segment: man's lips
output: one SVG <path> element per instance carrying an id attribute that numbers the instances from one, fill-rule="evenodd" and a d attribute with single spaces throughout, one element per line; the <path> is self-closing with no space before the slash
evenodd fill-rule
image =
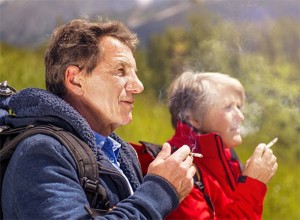
<path id="1" fill-rule="evenodd" d="M 122 102 L 126 102 L 132 104 L 134 103 L 134 100 L 122 100 Z"/>
<path id="2" fill-rule="evenodd" d="M 120 102 L 123 103 L 124 103 L 132 106 L 132 108 L 134 104 L 134 100 L 124 100 Z"/>

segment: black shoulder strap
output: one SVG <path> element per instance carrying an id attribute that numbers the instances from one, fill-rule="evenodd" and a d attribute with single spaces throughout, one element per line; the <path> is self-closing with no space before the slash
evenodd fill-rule
<path id="1" fill-rule="evenodd" d="M 230 148 L 231 156 L 232 160 L 238 162 L 240 169 L 243 170 L 244 168 L 244 166 L 243 165 L 239 159 L 238 155 L 237 154 L 233 148 Z"/>
<path id="2" fill-rule="evenodd" d="M 145 146 L 146 150 L 148 153 L 149 154 L 154 158 L 155 158 L 160 151 L 161 151 L 162 147 L 161 145 L 154 144 L 149 142 L 143 141 L 138 141 Z"/>
<path id="3" fill-rule="evenodd" d="M 193 162 L 195 169 L 196 167 L 196 174 L 194 176 L 194 184 L 203 194 L 204 198 L 206 201 L 206 202 L 212 210 L 214 212 L 215 212 L 213 203 L 212 202 L 208 194 L 204 192 L 205 187 L 204 184 L 202 180 L 202 173 L 199 167 L 194 163 Z"/>
<path id="4" fill-rule="evenodd" d="M 0 132 L 0 134 L 7 135 L 20 133 L 7 144 L 0 152 L 0 162 L 10 157 L 14 151 L 20 141 L 29 136 L 36 134 L 44 134 L 49 135 L 55 138 L 63 145 L 64 145 L 74 159 L 76 163 L 78 171 L 78 174 L 81 185 L 84 189 L 91 207 L 95 207 L 97 202 L 104 204 L 103 208 L 107 209 L 109 208 L 108 197 L 107 192 L 103 186 L 99 184 L 99 172 L 96 157 L 92 151 L 87 144 L 71 133 L 63 130 L 62 128 L 59 128 L 52 125 L 41 125 L 35 126 L 31 125 L 24 128 L 18 128 Z"/>

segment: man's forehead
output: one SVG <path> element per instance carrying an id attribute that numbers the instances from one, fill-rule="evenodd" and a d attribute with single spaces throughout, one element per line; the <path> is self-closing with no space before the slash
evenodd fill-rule
<path id="1" fill-rule="evenodd" d="M 116 38 L 108 36 L 106 36 L 101 39 L 100 43 L 102 55 L 102 61 L 106 62 L 110 65 L 116 66 L 117 65 L 127 66 L 136 69 L 136 63 L 132 52 L 128 46 Z"/>
<path id="2" fill-rule="evenodd" d="M 129 47 L 124 43 L 122 42 L 118 39 L 114 37 L 110 36 L 105 36 L 100 39 L 100 44 L 101 48 L 105 50 L 105 49 L 116 50 L 121 50 L 119 49 L 125 50 L 123 49 L 127 50 L 127 49 L 131 51 Z"/>

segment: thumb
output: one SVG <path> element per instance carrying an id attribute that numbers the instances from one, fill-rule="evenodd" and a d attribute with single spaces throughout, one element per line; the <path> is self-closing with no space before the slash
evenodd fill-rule
<path id="1" fill-rule="evenodd" d="M 250 158 L 246 161 L 245 166 L 246 168 L 249 164 L 251 160 L 251 158 Z"/>
<path id="2" fill-rule="evenodd" d="M 171 147 L 169 143 L 164 143 L 162 148 L 160 152 L 159 153 L 156 158 L 163 159 L 163 160 L 170 156 L 171 152 Z"/>

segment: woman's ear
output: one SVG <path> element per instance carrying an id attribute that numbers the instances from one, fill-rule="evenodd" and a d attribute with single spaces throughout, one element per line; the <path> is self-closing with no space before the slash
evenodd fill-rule
<path id="1" fill-rule="evenodd" d="M 79 96 L 83 94 L 82 81 L 83 83 L 83 75 L 82 71 L 80 71 L 79 67 L 72 65 L 73 66 L 68 66 L 65 72 L 65 86 L 67 90 L 67 92 L 69 92 Z"/>
<path id="2" fill-rule="evenodd" d="M 192 127 L 198 129 L 196 130 L 200 130 L 201 125 L 199 121 L 200 120 L 198 120 L 193 117 L 189 117 L 188 122 Z"/>

